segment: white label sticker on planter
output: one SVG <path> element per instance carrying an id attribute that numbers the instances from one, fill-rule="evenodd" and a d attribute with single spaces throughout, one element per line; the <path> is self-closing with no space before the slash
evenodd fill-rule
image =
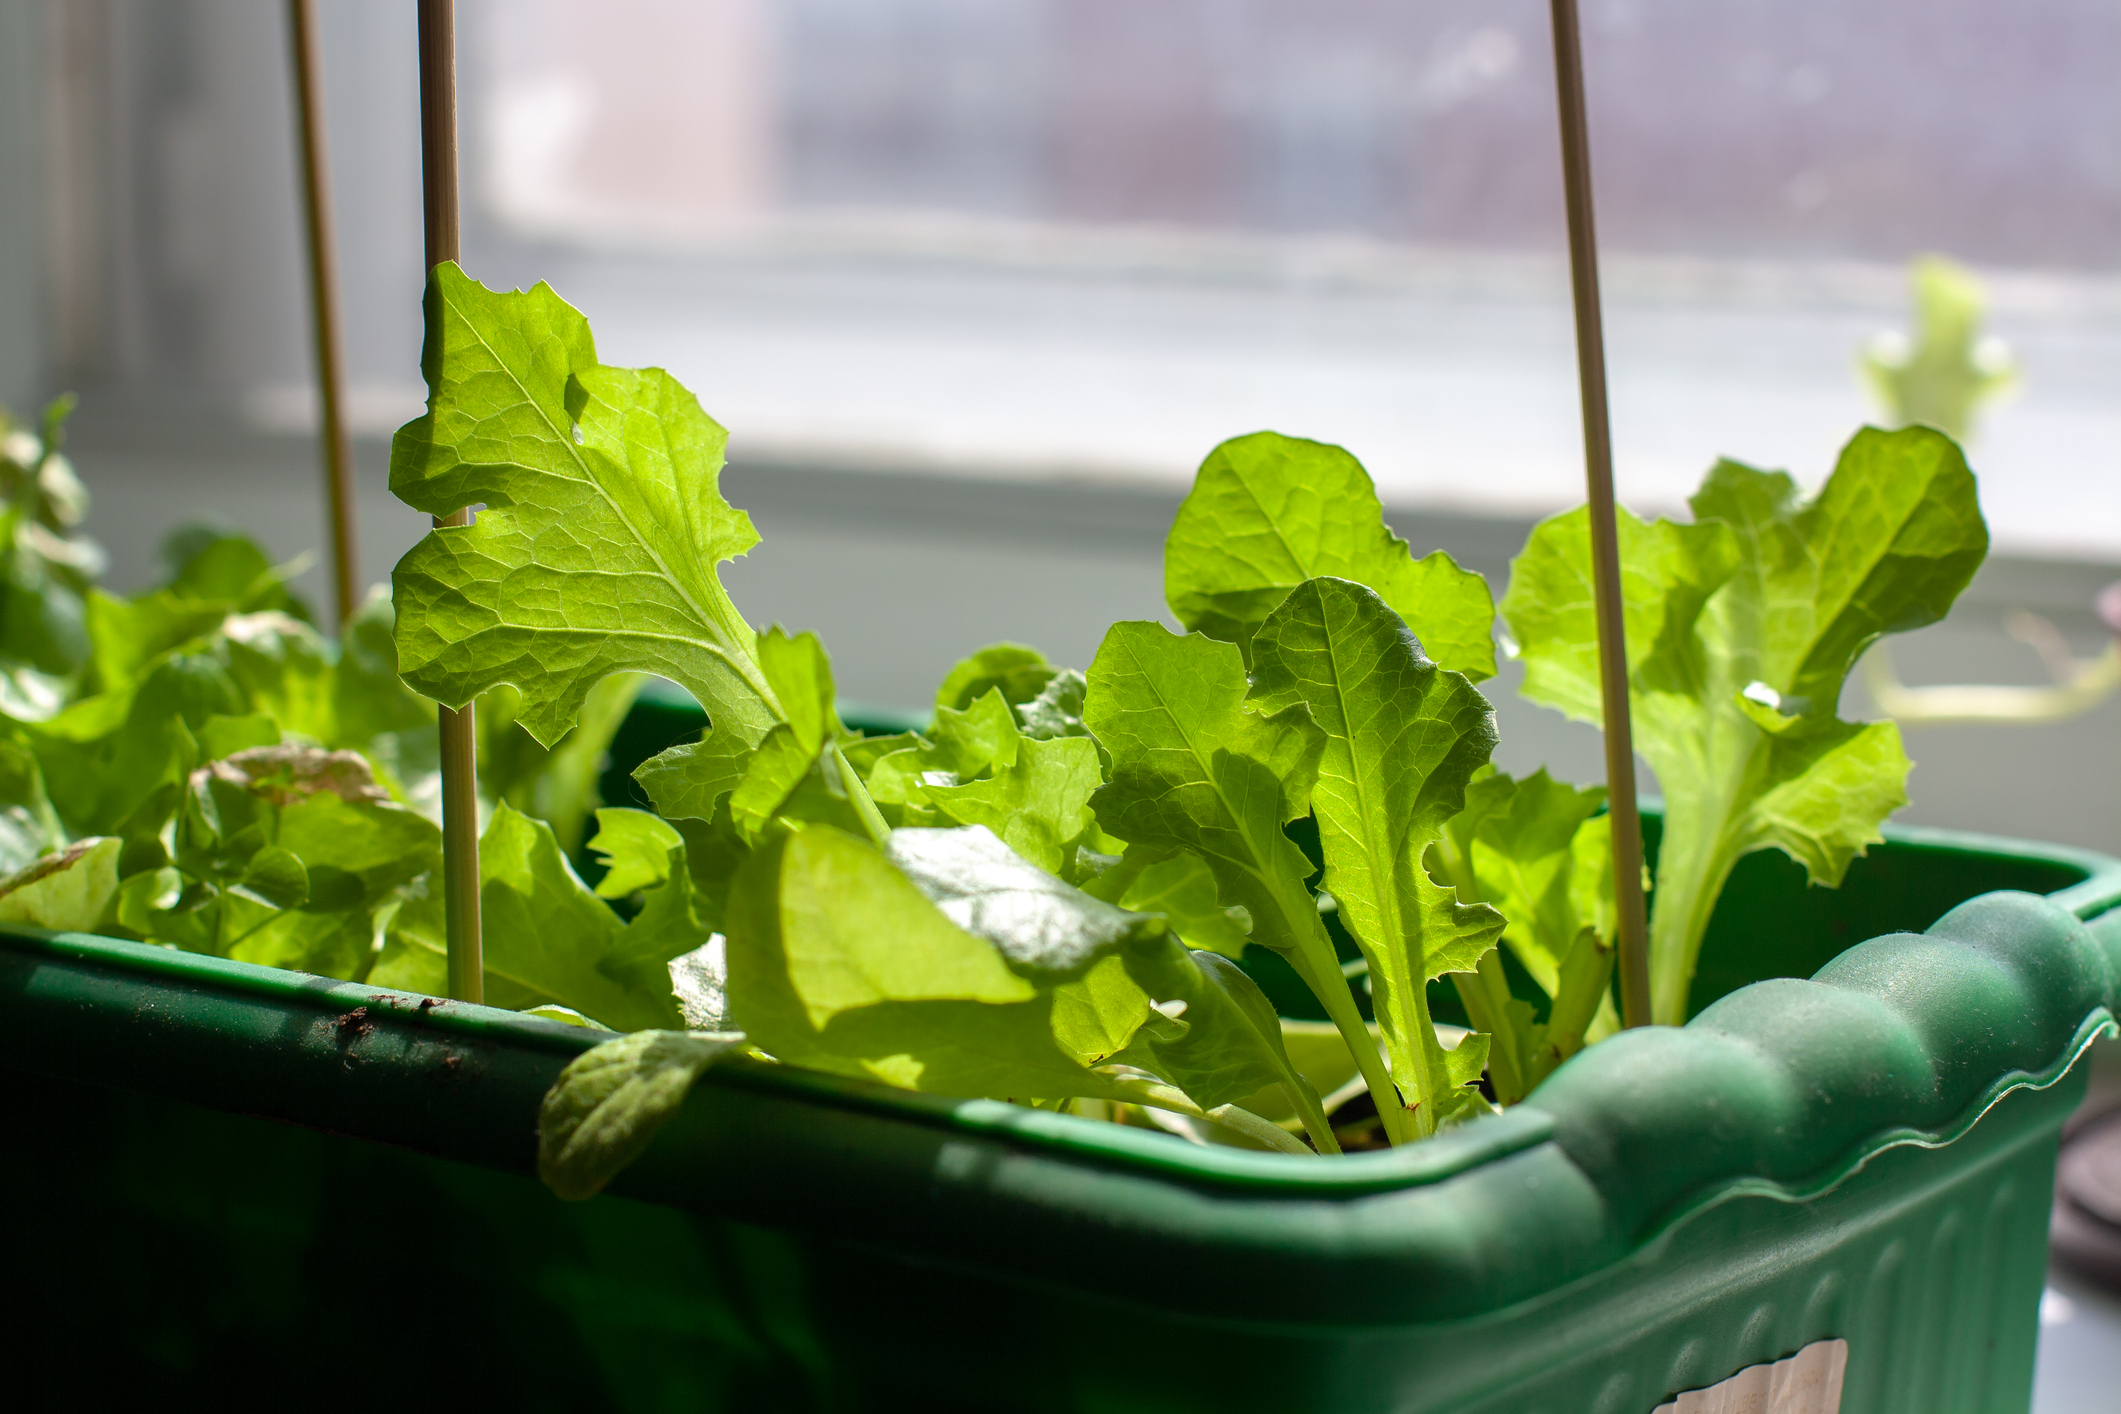
<path id="1" fill-rule="evenodd" d="M 1687 1392 L 1660 1406 L 1653 1414 L 1838 1414 L 1848 1347 L 1846 1340 L 1836 1339 L 1815 1342 L 1782 1361 L 1753 1366 L 1711 1387 Z"/>

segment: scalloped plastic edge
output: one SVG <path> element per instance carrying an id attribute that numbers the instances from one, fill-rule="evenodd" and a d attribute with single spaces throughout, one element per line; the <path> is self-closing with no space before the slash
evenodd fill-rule
<path id="1" fill-rule="evenodd" d="M 1210 1188 L 1340 1199 L 1435 1185 L 1555 1139 L 1567 1128 L 1537 1102 L 1475 1121 L 1424 1144 L 1323 1162 L 1232 1148 L 1192 1146 L 1159 1134 L 991 1101 L 916 1095 L 871 1082 L 809 1072 L 765 1062 L 738 1062 L 711 1070 L 703 1084 L 736 1087 L 807 1103 L 946 1130 Z M 570 1056 L 595 1046 L 603 1034 L 512 1012 L 98 936 L 5 925 L 0 932 L 79 959 L 323 1010 L 378 1005 L 443 1033 Z M 2100 1005 L 2079 1022 L 2073 1041 L 2040 1072 L 2010 1071 L 1989 1082 L 1947 1125 L 1933 1131 L 1901 1126 L 1872 1132 L 1797 1182 L 1737 1174 L 1676 1193 L 1638 1228 L 1614 1215 L 1631 1249 L 1658 1239 L 1688 1217 L 1733 1197 L 1755 1195 L 1799 1203 L 1837 1187 L 1880 1153 L 1901 1146 L 1942 1147 L 1965 1133 L 2007 1093 L 2057 1084 L 2099 1032 L 2117 1028 L 2112 1010 Z M 2079 851 L 2065 852 L 2092 877 L 2042 900 L 2054 916 L 2075 916 L 2078 928 L 2121 896 L 2121 863 Z M 1967 848 L 1979 843 L 2023 853 L 2027 846 L 1942 832 L 1908 831 L 1909 842 Z M 1572 1156 L 1572 1163 L 1601 1188 L 1597 1171 Z M 1971 899 L 1945 916 L 1950 919 L 1977 901 Z"/>
<path id="2" fill-rule="evenodd" d="M 1701 1188 L 1661 1216 L 1636 1244 L 1637 1252 L 1662 1247 L 1687 1223 L 1726 1202 L 1746 1198 L 1762 1198 L 1794 1204 L 1817 1200 L 1850 1180 L 1881 1155 L 1898 1148 L 1942 1149 L 1963 1138 L 1991 1110 L 2013 1092 L 2046 1090 L 2061 1082 L 2087 1050 L 2103 1036 L 2121 1036 L 2121 1023 L 2108 1008 L 2102 1006 L 2086 1017 L 2069 1046 L 2048 1066 L 2037 1072 L 2012 1071 L 1995 1081 L 1945 1127 L 1929 1131 L 1908 1127 L 1878 1131 L 1822 1170 L 1815 1171 L 1816 1181 L 1788 1183 L 1752 1176 L 1730 1179 Z"/>

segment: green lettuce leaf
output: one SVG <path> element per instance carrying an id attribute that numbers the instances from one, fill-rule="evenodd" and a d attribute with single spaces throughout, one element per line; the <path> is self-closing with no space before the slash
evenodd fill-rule
<path id="1" fill-rule="evenodd" d="M 1283 827 L 1308 812 L 1325 736 L 1302 703 L 1264 714 L 1246 703 L 1247 676 L 1238 647 L 1196 634 L 1181 637 L 1152 622 L 1122 622 L 1110 628 L 1088 672 L 1083 720 L 1112 760 L 1111 780 L 1091 798 L 1100 829 L 1133 848 L 1196 855 L 1214 875 L 1219 906 L 1242 908 L 1250 922 L 1250 939 L 1283 955 L 1320 1000 L 1379 1095 L 1390 1097 L 1391 1084 L 1366 1031 L 1308 886 L 1311 865 Z"/>
<path id="2" fill-rule="evenodd" d="M 0 710 L 20 720 L 42 720 L 63 707 L 93 650 L 87 625 L 87 601 L 105 562 L 101 550 L 78 530 L 89 509 L 88 496 L 62 452 L 64 424 L 75 402 L 66 394 L 47 405 L 39 434 L 17 427 L 0 409 Z"/>
<path id="3" fill-rule="evenodd" d="M 1958 448 L 1939 432 L 1915 426 L 1889 433 L 1866 427 L 1848 444 L 1824 489 L 1807 502 L 1787 475 L 1721 461 L 1692 501 L 1697 525 L 1645 524 L 1623 513 L 1620 523 L 1635 739 L 1665 790 L 1666 817 L 1651 918 L 1653 1013 L 1662 1024 L 1683 1023 L 1700 944 L 1716 900 L 1737 859 L 1758 848 L 1777 847 L 1803 863 L 1815 884 L 1837 885 L 1851 859 L 1881 837 L 1878 826 L 1905 801 L 1906 758 L 1893 723 L 1853 724 L 1834 715 L 1848 670 L 1872 641 L 1940 620 L 1983 559 L 1988 545 L 1973 478 Z M 1600 717 L 1587 529 L 1581 510 L 1542 523 L 1517 561 L 1503 607 L 1527 662 L 1524 695 L 1596 725 Z"/>
<path id="4" fill-rule="evenodd" d="M 1475 776 L 1467 788 L 1465 810 L 1450 821 L 1431 854 L 1463 903 L 1489 902 L 1508 919 L 1502 942 L 1552 1001 L 1547 1022 L 1535 1024 L 1532 1007 L 1513 997 L 1498 957 L 1486 955 L 1474 974 L 1453 975 L 1474 1026 L 1490 1034 L 1490 1073 L 1498 1101 L 1514 1104 L 1558 1064 L 1583 1046 L 1595 1020 L 1602 1034 L 1617 1025 L 1608 995 L 1614 957 L 1614 923 L 1609 820 L 1602 812 L 1605 791 L 1552 781 L 1543 769 L 1520 781 L 1495 771 Z"/>
<path id="5" fill-rule="evenodd" d="M 439 830 L 424 817 L 390 801 L 359 753 L 285 744 L 249 748 L 192 772 L 175 820 L 170 864 L 129 874 L 121 890 L 118 921 L 143 937 L 193 950 L 329 976 L 357 977 L 367 970 L 381 913 L 397 904 L 401 890 L 435 869 L 441 859 Z"/>
<path id="6" fill-rule="evenodd" d="M 706 942 L 707 931 L 690 913 L 690 872 L 674 868 L 661 889 L 683 890 L 677 907 L 659 906 L 653 889 L 640 914 L 628 924 L 580 880 L 559 849 L 551 828 L 504 805 L 497 806 L 480 848 L 485 988 L 489 1004 L 520 1009 L 549 1002 L 565 1006 L 618 1031 L 682 1027 L 666 963 Z M 423 890 L 394 915 L 382 955 L 368 979 L 380 985 L 446 995 L 446 937 L 438 879 L 428 875 Z"/>
<path id="7" fill-rule="evenodd" d="M 118 888 L 118 864 L 123 842 L 113 838 L 82 839 L 17 869 L 0 881 L 0 922 L 22 924 L 59 931 L 97 931 L 110 914 Z"/>
<path id="8" fill-rule="evenodd" d="M 1268 715 L 1247 707 L 1245 669 L 1236 646 L 1193 635 L 1182 637 L 1150 622 L 1122 622 L 1109 630 L 1089 671 L 1084 721 L 1113 757 L 1113 777 L 1091 800 L 1103 831 L 1131 845 L 1197 854 L 1213 872 L 1222 901 L 1246 908 L 1253 924 L 1252 940 L 1289 955 L 1333 956 L 1307 885 L 1312 866 L 1282 828 L 1307 812 L 1324 736 L 1302 705 Z"/>
<path id="9" fill-rule="evenodd" d="M 952 786 L 928 786 L 921 794 L 944 820 L 955 825 L 985 825 L 1016 853 L 1056 877 L 1070 872 L 1077 848 L 1095 828 L 1089 801 L 1103 781 L 1095 745 L 1084 736 L 1045 740 L 1026 738 L 1017 743 L 1012 761 L 987 778 Z"/>
<path id="10" fill-rule="evenodd" d="M 552 745 L 574 724 L 594 684 L 615 672 L 644 671 L 668 677 L 690 691 L 710 715 L 710 734 L 686 756 L 701 817 L 742 778 L 744 760 L 788 715 L 759 659 L 756 639 L 719 582 L 717 565 L 746 553 L 759 539 L 748 517 L 728 505 L 717 488 L 727 434 L 663 371 L 600 366 L 586 320 L 543 284 L 527 292 L 491 292 L 449 263 L 430 276 L 423 366 L 430 388 L 429 412 L 399 431 L 392 450 L 391 487 L 408 505 L 440 516 L 483 501 L 475 525 L 434 530 L 402 560 L 393 575 L 400 671 L 415 690 L 453 707 L 507 682 L 523 694 L 518 722 L 539 742 Z"/>
<path id="11" fill-rule="evenodd" d="M 598 832 L 590 839 L 588 848 L 603 859 L 607 871 L 594 891 L 605 899 L 620 899 L 665 883 L 672 875 L 674 859 L 682 864 L 685 839 L 673 824 L 649 812 L 626 808 L 606 808 L 595 811 Z"/>
<path id="12" fill-rule="evenodd" d="M 999 784 L 961 799 L 959 810 L 944 812 L 939 794 L 973 782 L 999 781 L 1014 771 L 1026 740 L 1000 687 L 990 686 L 963 707 L 939 706 L 927 733 L 908 734 L 899 749 L 885 751 L 880 741 L 859 754 L 870 761 L 864 781 L 891 826 L 929 827 L 954 823 L 994 823 L 999 814 L 981 803 L 1023 793 L 1043 799 L 1048 813 L 1037 829 L 1049 837 L 1062 827 L 1061 816 L 1072 813 L 1072 753 L 1035 752 L 1013 784 Z M 1032 845 L 1033 826 L 1027 822 L 1019 831 L 1023 843 Z M 1072 840 L 1074 835 L 1061 833 L 1057 840 Z"/>
<path id="13" fill-rule="evenodd" d="M 934 705 L 939 709 L 964 709 L 994 689 L 1010 707 L 1018 707 L 1036 700 L 1059 671 L 1038 650 L 1024 645 L 1004 642 L 986 646 L 955 665 L 938 689 Z"/>
<path id="14" fill-rule="evenodd" d="M 1086 1066 L 1114 1062 L 1146 1072 L 1182 1090 L 1192 1109 L 1229 1122 L 1222 1107 L 1266 1084 L 1283 1085 L 1324 1153 L 1336 1147 L 1316 1098 L 1283 1051 L 1279 1020 L 1256 983 L 1220 956 L 1188 950 L 1165 929 L 1146 926 L 1144 916 L 1106 906 L 1027 862 L 986 829 L 902 830 L 894 834 L 888 857 L 949 920 L 998 949 L 1016 972 L 1054 983 L 1052 1030 L 1064 1049 Z M 1170 1096 L 1146 1100 L 1170 1108 Z"/>
<path id="15" fill-rule="evenodd" d="M 386 586 L 376 586 L 352 619 L 342 626 L 332 684 L 335 736 L 324 745 L 362 749 L 375 756 L 379 739 L 413 735 L 424 745 L 433 738 L 436 716 L 433 704 L 407 688 L 398 674 L 394 636 L 395 612 Z"/>
<path id="16" fill-rule="evenodd" d="M 549 749 L 516 723 L 522 697 L 512 686 L 499 687 L 481 697 L 475 720 L 479 735 L 479 785 L 482 794 L 550 824 L 564 852 L 572 856 L 581 844 L 585 824 L 601 802 L 598 786 L 612 741 L 649 677 L 641 673 L 618 673 L 600 680 L 589 692 L 573 727 Z"/>
<path id="17" fill-rule="evenodd" d="M 338 746 L 341 742 L 334 688 L 335 666 L 330 646 L 314 628 L 278 611 L 225 616 L 218 624 L 217 655 L 242 693 L 247 711 L 270 717 L 283 732 L 291 733 L 321 745 Z"/>
<path id="18" fill-rule="evenodd" d="M 1037 1099 L 1083 1092 L 1102 1097 L 1115 1088 L 1064 1049 L 1054 1034 L 1051 991 L 1062 980 L 1078 980 L 1135 925 L 1115 909 L 1081 921 L 1056 908 L 1045 932 L 1027 948 L 1027 978 L 996 945 L 956 924 L 875 848 L 830 828 L 810 828 L 770 840 L 741 870 L 731 895 L 727 922 L 729 1003 L 757 1045 L 785 1062 L 876 1079 L 905 1088 L 957 1095 Z M 1121 1014 L 1105 1026 L 1122 1045 L 1133 1031 Z"/>
<path id="19" fill-rule="evenodd" d="M 777 836 L 747 862 L 730 899 L 728 935 L 728 1004 L 754 1042 L 781 1060 L 934 1093 L 1044 1101 L 1072 1098 L 1128 1099 L 1230 1122 L 1219 1110 L 1232 1098 L 1293 1076 L 1275 1033 L 1267 1038 L 1245 1007 L 1270 1009 L 1247 979 L 1233 981 L 1173 940 L 1162 919 L 1129 913 L 1084 895 L 1014 854 L 987 829 L 902 829 L 893 834 L 890 857 L 838 830 L 814 827 Z"/>
<path id="20" fill-rule="evenodd" d="M 1166 599 L 1181 624 L 1245 647 L 1271 611 L 1300 583 L 1317 576 L 1339 577 L 1368 586 L 1405 619 L 1433 660 L 1476 681 L 1495 672 L 1492 597 L 1482 576 L 1459 568 L 1442 550 L 1416 561 L 1403 541 L 1385 525 L 1372 480 L 1356 459 L 1340 447 L 1264 432 L 1223 442 L 1205 461 L 1168 537 L 1165 556 Z"/>
<path id="21" fill-rule="evenodd" d="M 925 739 L 928 748 L 921 757 L 923 771 L 945 771 L 960 783 L 981 778 L 1015 763 L 1022 735 L 1007 699 L 998 688 L 991 688 L 963 708 L 939 707 Z"/>
<path id="22" fill-rule="evenodd" d="M 242 716 L 247 708 L 242 693 L 221 663 L 207 653 L 179 653 L 166 657 L 133 686 L 81 700 L 46 722 L 18 727 L 19 735 L 35 755 L 51 801 L 67 834 L 74 837 L 110 833 L 130 840 L 154 837 L 174 815 L 184 784 L 202 757 L 196 734 L 216 718 Z"/>
<path id="23" fill-rule="evenodd" d="M 1075 669 L 1064 669 L 1057 672 L 1031 701 L 1021 704 L 1017 709 L 1024 736 L 1036 739 L 1085 736 L 1089 733 L 1081 718 L 1087 689 L 1085 674 Z"/>
<path id="24" fill-rule="evenodd" d="M 613 966 L 626 970 L 636 965 L 652 969 L 701 946 L 719 921 L 720 901 L 703 892 L 689 863 L 688 838 L 675 826 L 647 812 L 626 808 L 607 808 L 596 811 L 598 831 L 588 847 L 607 858 L 610 868 L 595 893 L 608 899 L 640 895 L 641 907 L 624 930 Z"/>
<path id="25" fill-rule="evenodd" d="M 731 791 L 730 802 L 733 821 L 746 839 L 754 839 L 803 783 L 842 731 L 835 708 L 836 695 L 828 658 L 814 634 L 790 637 L 777 627 L 757 637 L 758 660 L 787 717 L 763 738 Z"/>
<path id="26" fill-rule="evenodd" d="M 541 1104 L 538 1128 L 538 1170 L 540 1178 L 562 1199 L 583 1200 L 594 1195 L 644 1152 L 657 1130 L 677 1111 L 693 1084 L 709 1067 L 741 1052 L 746 1038 L 737 1034 L 706 1034 L 653 1030 L 636 1032 L 602 1044 L 571 1061 Z"/>
<path id="27" fill-rule="evenodd" d="M 1197 854 L 1131 846 L 1119 861 L 1082 885 L 1087 893 L 1136 912 L 1161 913 L 1189 947 L 1214 952 L 1233 959 L 1241 956 L 1251 928 L 1250 912 L 1241 906 L 1224 907 L 1220 904 L 1215 874 Z"/>
<path id="28" fill-rule="evenodd" d="M 1452 890 L 1429 877 L 1422 858 L 1464 803 L 1466 784 L 1497 743 L 1492 708 L 1468 680 L 1431 662 L 1397 613 L 1371 590 L 1346 580 L 1319 577 L 1296 587 L 1262 625 L 1253 643 L 1252 700 L 1269 713 L 1307 709 L 1326 737 L 1312 799 L 1325 859 L 1324 885 L 1368 961 L 1375 1007 L 1410 1132 L 1424 1137 L 1459 1114 L 1465 1094 L 1453 1081 L 1426 1002 L 1426 983 L 1449 973 L 1474 971 L 1502 931 L 1503 919 L 1492 907 L 1460 904 Z"/>
<path id="29" fill-rule="evenodd" d="M 0 869 L 12 874 L 43 855 L 68 843 L 67 835 L 46 793 L 42 772 L 34 753 L 22 743 L 0 739 Z"/>
<path id="30" fill-rule="evenodd" d="M 135 682 L 165 656 L 213 635 L 230 616 L 255 613 L 280 615 L 306 625 L 311 616 L 306 606 L 286 589 L 286 580 L 300 565 L 275 566 L 264 549 L 246 534 L 196 525 L 173 532 L 163 547 L 173 578 L 161 587 L 122 600 L 97 592 L 88 602 L 88 624 L 94 647 L 95 678 L 100 692 L 116 692 Z"/>

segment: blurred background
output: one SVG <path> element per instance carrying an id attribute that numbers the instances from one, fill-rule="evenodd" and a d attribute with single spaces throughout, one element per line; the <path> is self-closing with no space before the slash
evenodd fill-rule
<path id="1" fill-rule="evenodd" d="M 1083 664 L 1110 620 L 1161 614 L 1159 542 L 1194 466 L 1221 438 L 1263 427 L 1344 443 L 1367 463 L 1416 552 L 1443 545 L 1498 583 L 1533 519 L 1580 500 L 1581 464 L 1545 5 L 1517 0 L 461 0 L 466 268 L 499 287 L 547 279 L 591 317 L 606 362 L 668 366 L 732 432 L 727 489 L 767 536 L 730 582 L 750 618 L 821 630 L 850 696 L 916 704 L 963 651 L 1008 636 Z M 1915 336 L 1907 262 L 1936 250 L 1978 275 L 1985 320 L 1964 358 L 2016 376 L 1970 423 L 1996 555 L 1951 621 L 1899 647 L 1906 681 L 2046 682 L 2049 667 L 2005 626 L 2029 609 L 2085 657 L 2109 641 L 2091 606 L 2121 557 L 2121 15 L 2109 0 L 1782 0 L 1584 0 L 1621 498 L 1642 513 L 1674 513 L 1713 458 L 1727 454 L 1817 483 L 1859 423 L 1893 417 L 1858 364 Z M 159 534 L 182 517 L 213 513 L 254 527 L 284 556 L 322 544 L 284 9 L 270 0 L 4 0 L 0 24 L 0 400 L 24 412 L 61 388 L 82 394 L 72 443 L 120 589 L 152 580 Z M 419 410 L 420 180 L 411 5 L 322 0 L 325 77 L 367 579 L 380 580 L 424 526 L 385 490 L 387 434 Z M 1903 818 L 2121 850 L 2121 706 L 2045 726 L 1912 726 L 1914 803 Z M 1500 682 L 1504 764 L 1595 777 L 1596 739 L 1516 700 Z"/>
<path id="2" fill-rule="evenodd" d="M 1417 553 L 1442 545 L 1500 585 L 1533 520 L 1579 501 L 1582 474 L 1545 5 L 1515 0 L 459 0 L 466 268 L 496 287 L 547 280 L 591 317 L 606 362 L 668 366 L 732 432 L 725 489 L 766 535 L 729 581 L 748 617 L 822 632 L 848 695 L 916 705 L 963 652 L 1006 636 L 1082 665 L 1113 618 L 1161 616 L 1160 541 L 1195 465 L 1221 438 L 1265 427 L 1345 444 L 1367 463 Z M 1715 456 L 1786 468 L 1815 486 L 1859 423 L 1931 416 L 1902 375 L 1929 353 L 1996 398 L 1957 403 L 1996 549 L 1954 616 L 1896 649 L 1907 683 L 2037 683 L 2112 646 L 2092 603 L 2121 562 L 2121 10 L 2110 0 L 1583 0 L 1621 499 L 1643 513 L 1674 513 Z M 271 0 L 0 0 L 0 402 L 25 414 L 62 389 L 82 395 L 70 441 L 119 590 L 153 582 L 162 532 L 201 515 L 248 525 L 288 558 L 324 544 L 284 10 Z M 321 0 L 325 78 L 366 579 L 379 580 L 426 526 L 386 492 L 387 435 L 419 410 L 421 235 L 413 6 Z M 2111 700 L 2050 725 L 1911 725 L 1913 821 L 2121 850 L 2121 707 Z M 2041 1409 L 2095 1408 L 2121 1361 L 2118 1309 L 2065 1282 L 2050 1295 Z M 1511 668 L 1495 685 L 1506 767 L 1596 778 L 1596 738 L 1516 700 Z M 1928 289 L 1925 337 L 1909 263 L 1928 251 L 1959 261 Z M 1875 715 L 1859 676 L 1843 712 Z"/>

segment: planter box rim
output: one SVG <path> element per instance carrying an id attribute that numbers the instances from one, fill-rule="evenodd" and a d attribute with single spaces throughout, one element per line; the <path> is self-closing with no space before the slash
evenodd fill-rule
<path id="1" fill-rule="evenodd" d="M 1158 1132 L 1096 1122 L 999 1101 L 927 1095 L 853 1078 L 767 1063 L 737 1062 L 711 1071 L 707 1079 L 835 1108 L 877 1111 L 919 1123 L 1075 1153 L 1217 1186 L 1345 1196 L 1435 1183 L 1551 1139 L 1555 1122 L 1537 1097 L 1416 1146 L 1340 1157 L 1329 1163 L 1230 1147 L 1195 1145 Z M 35 949 L 191 985 L 230 990 L 340 1017 L 365 1007 L 370 1023 L 413 1024 L 482 1045 L 510 1045 L 570 1060 L 613 1034 L 522 1013 L 185 951 L 169 946 L 0 922 L 0 947 Z M 2085 879 L 2047 896 L 2047 902 L 2086 921 L 2121 905 L 2121 859 L 2085 849 L 1933 827 L 1887 825 L 1884 843 L 1904 849 L 2003 856 L 2082 869 Z M 2039 1089 L 2059 1078 L 2097 1029 L 2087 1016 L 2090 1035 L 2065 1045 L 2036 1081 L 2024 1070 L 1997 1079 L 1998 1094 L 2026 1084 Z M 1681 1028 L 1658 1028 L 1665 1034 L 1684 1034 L 1732 1000 L 1727 996 Z M 1921 1141 L 1912 1132 L 1877 1146 Z M 1644 801 L 1648 813 L 1661 813 L 1661 800 Z"/>
<path id="2" fill-rule="evenodd" d="M 1687 1025 L 1616 1036 L 1569 1062 L 1523 1105 L 1417 1147 L 1327 1161 L 1190 1145 L 1167 1136 L 984 1100 L 954 1100 L 757 1062 L 714 1069 L 616 1192 L 727 1217 L 913 1251 L 967 1266 L 1022 1265 L 1022 1278 L 1097 1289 L 1118 1253 L 1249 1262 L 1281 1273 L 1282 1300 L 1246 1282 L 1253 1317 L 1300 1322 L 1458 1319 L 1475 1313 L 1448 1294 L 1477 1290 L 1483 1311 L 1546 1295 L 1663 1242 L 1692 1217 L 1740 1197 L 1806 1202 L 1840 1187 L 1891 1148 L 1952 1146 L 2012 1092 L 2054 1087 L 2097 1033 L 2112 1028 L 2121 968 L 2121 911 L 2121 863 L 2092 853 L 1929 830 L 1892 831 L 1888 843 L 1913 852 L 1982 853 L 2060 864 L 2090 876 L 2049 896 L 1995 891 L 1960 904 L 1925 933 L 1889 935 L 1848 949 L 1810 980 L 1767 979 L 1722 998 Z M 537 1104 L 561 1066 L 610 1034 L 523 1015 L 107 938 L 0 925 L 0 994 L 36 1024 L 0 1039 L 0 1059 L 19 1068 L 161 1093 L 526 1174 L 533 1168 Z M 1006 1236 L 1033 1208 L 1069 1239 L 1010 1256 Z M 40 1050 L 25 1037 L 63 1029 L 69 1045 Z M 846 1157 L 863 1153 L 864 1182 L 848 1184 Z M 1508 1200 L 1513 1185 L 1540 1193 L 1536 1205 Z M 1204 1288 L 1202 1305 L 1236 1299 Z"/>

